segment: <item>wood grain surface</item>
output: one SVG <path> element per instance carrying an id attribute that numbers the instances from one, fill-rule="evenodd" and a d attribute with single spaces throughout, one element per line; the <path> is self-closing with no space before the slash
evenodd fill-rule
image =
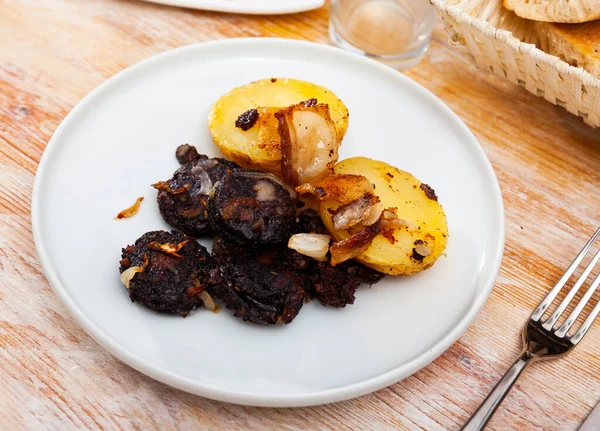
<path id="1" fill-rule="evenodd" d="M 491 160 L 500 181 L 506 208 L 506 249 L 501 271 L 489 300 L 466 334 L 431 365 L 401 382 L 361 398 L 325 406 L 295 409 L 250 408 L 215 402 L 172 389 L 137 372 L 112 357 L 86 335 L 69 316 L 43 276 L 33 244 L 30 221 L 30 199 L 36 168 L 46 144 L 64 116 L 94 87 L 125 67 L 171 48 L 200 41 L 240 36 L 275 36 L 327 42 L 327 9 L 287 16 L 261 17 L 228 15 L 168 7 L 132 0 L 0 0 L 0 428 L 5 429 L 109 429 L 172 430 L 176 429 L 227 430 L 256 429 L 292 430 L 457 429 L 470 416 L 519 351 L 519 332 L 531 310 L 558 277 L 600 221 L 600 130 L 592 130 L 567 112 L 493 76 L 479 72 L 451 47 L 439 21 L 429 54 L 419 66 L 406 73 L 445 101 L 472 129 Z M 596 325 L 578 348 L 564 359 L 532 366 L 516 385 L 489 426 L 495 430 L 574 430 L 600 398 L 600 327 Z"/>

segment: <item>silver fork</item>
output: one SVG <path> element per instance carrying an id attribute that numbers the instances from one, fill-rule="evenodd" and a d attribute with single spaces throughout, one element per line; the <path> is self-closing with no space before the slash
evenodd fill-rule
<path id="1" fill-rule="evenodd" d="M 600 232 L 600 227 L 583 248 L 554 287 L 533 312 L 523 331 L 523 349 L 520 355 L 474 414 L 462 429 L 466 431 L 479 430 L 483 429 L 527 365 L 536 361 L 554 358 L 565 354 L 574 348 L 582 339 L 600 312 L 600 300 L 577 331 L 570 336 L 568 332 L 600 284 L 600 275 L 596 276 L 579 302 L 561 326 L 556 329 L 556 324 L 562 314 L 586 280 L 600 259 L 600 249 L 594 256 L 568 293 L 551 316 L 545 319 L 542 318 L 556 297 L 589 251 Z"/>

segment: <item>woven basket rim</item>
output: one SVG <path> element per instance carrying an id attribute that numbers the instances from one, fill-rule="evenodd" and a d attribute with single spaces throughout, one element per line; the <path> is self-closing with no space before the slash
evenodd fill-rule
<path id="1" fill-rule="evenodd" d="M 496 28 L 486 21 L 482 19 L 473 17 L 463 10 L 458 6 L 448 5 L 448 0 L 428 0 L 441 11 L 447 14 L 460 23 L 464 23 L 476 28 L 485 35 L 504 42 L 518 51 L 530 55 L 537 61 L 545 63 L 554 68 L 560 73 L 579 78 L 585 85 L 597 88 L 600 88 L 600 79 L 591 74 L 582 68 L 570 65 L 564 61 L 557 57 L 547 53 L 538 48 L 533 44 L 523 42 L 517 38 L 509 31 Z"/>

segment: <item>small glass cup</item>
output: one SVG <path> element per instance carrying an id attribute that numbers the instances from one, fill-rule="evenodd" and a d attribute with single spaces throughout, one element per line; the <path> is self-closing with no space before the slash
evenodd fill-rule
<path id="1" fill-rule="evenodd" d="M 427 51 L 435 21 L 435 8 L 426 0 L 331 0 L 329 31 L 331 41 L 340 47 L 381 61 L 397 69 L 402 70 L 412 67 L 419 63 Z"/>

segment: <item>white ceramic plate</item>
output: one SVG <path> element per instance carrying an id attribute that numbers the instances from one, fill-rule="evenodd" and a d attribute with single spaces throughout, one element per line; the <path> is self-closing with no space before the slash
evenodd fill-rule
<path id="1" fill-rule="evenodd" d="M 322 0 L 145 0 L 151 2 L 183 7 L 221 12 L 251 14 L 282 14 L 302 12 L 322 7 L 326 1 Z"/>
<path id="2" fill-rule="evenodd" d="M 243 404 L 267 406 L 300 406 L 332 402 L 361 395 L 399 381 L 432 361 L 458 339 L 487 299 L 500 265 L 504 239 L 503 206 L 496 177 L 478 142 L 457 116 L 436 97 L 400 73 L 375 62 L 329 46 L 280 39 L 240 39 L 199 44 L 164 53 L 125 70 L 98 87 L 67 116 L 50 141 L 40 163 L 34 186 L 32 216 L 35 242 L 47 278 L 77 322 L 101 345 L 127 364 L 166 384 L 210 398 Z M 169 178 L 178 165 L 173 154 L 177 145 L 188 142 L 209 155 L 220 155 L 207 130 L 207 114 L 213 101 L 232 88 L 263 77 L 294 77 L 327 86 L 345 101 L 352 116 L 341 153 L 341 158 L 361 155 L 383 160 L 410 172 L 436 189 L 448 217 L 450 239 L 447 253 L 431 269 L 411 277 L 388 277 L 371 289 L 359 288 L 355 304 L 340 310 L 321 307 L 316 300 L 306 305 L 290 326 L 262 327 L 242 322 L 226 311 L 216 314 L 202 310 L 185 318 L 159 315 L 131 302 L 119 280 L 118 265 L 121 247 L 132 243 L 145 231 L 169 228 L 160 217 L 151 183 Z M 115 213 L 132 204 L 137 196 L 146 196 L 139 213 L 131 219 L 114 221 Z"/>

